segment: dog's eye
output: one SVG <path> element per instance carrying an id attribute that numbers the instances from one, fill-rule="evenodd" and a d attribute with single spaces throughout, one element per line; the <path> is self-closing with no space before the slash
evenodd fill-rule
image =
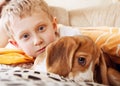
<path id="1" fill-rule="evenodd" d="M 83 66 L 86 64 L 86 59 L 85 58 L 81 56 L 81 57 L 78 58 L 78 63 Z"/>

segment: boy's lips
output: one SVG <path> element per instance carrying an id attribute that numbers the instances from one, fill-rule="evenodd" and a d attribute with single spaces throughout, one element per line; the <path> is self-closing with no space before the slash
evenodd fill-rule
<path id="1" fill-rule="evenodd" d="M 46 47 L 44 47 L 38 50 L 37 49 L 37 53 L 41 53 L 45 51 Z"/>

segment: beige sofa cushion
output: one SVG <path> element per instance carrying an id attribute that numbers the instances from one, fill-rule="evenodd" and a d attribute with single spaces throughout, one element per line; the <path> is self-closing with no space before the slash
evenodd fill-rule
<path id="1" fill-rule="evenodd" d="M 51 11 L 54 17 L 55 16 L 57 18 L 57 22 L 60 24 L 72 26 L 83 27 L 92 27 L 107 26 L 116 27 L 120 27 L 120 3 L 116 3 L 114 4 L 113 4 L 101 7 L 94 7 L 82 9 L 81 7 L 81 9 L 67 10 L 61 7 L 51 7 Z"/>
<path id="2" fill-rule="evenodd" d="M 69 14 L 67 10 L 63 8 L 59 7 L 52 7 L 51 5 L 51 12 L 53 16 L 57 18 L 57 23 L 59 23 L 65 25 L 69 25 Z"/>
<path id="3" fill-rule="evenodd" d="M 120 3 L 116 3 L 118 4 L 112 4 L 108 6 L 102 7 L 93 8 L 83 9 L 72 10 L 69 12 L 70 18 L 70 25 L 73 26 L 91 26 L 89 27 L 94 26 L 98 26 L 96 27 L 101 26 L 110 26 L 114 27 L 115 26 L 120 27 L 120 12 L 119 14 L 120 10 Z"/>
<path id="4" fill-rule="evenodd" d="M 85 26 L 89 27 L 93 26 L 96 27 L 101 26 L 105 26 L 120 27 L 120 14 L 119 16 L 120 8 L 120 3 L 117 3 L 109 5 L 102 7 L 98 7 L 94 8 L 96 7 L 91 8 L 81 9 L 67 10 L 61 7 L 51 7 L 51 11 L 54 17 L 55 16 L 57 18 L 57 22 L 61 24 L 73 26 L 82 27 L 80 26 L 84 27 L 82 26 L 87 27 Z"/>

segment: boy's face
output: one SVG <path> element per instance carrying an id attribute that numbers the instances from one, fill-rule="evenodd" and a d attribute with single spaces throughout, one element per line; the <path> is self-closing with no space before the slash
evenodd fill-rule
<path id="1" fill-rule="evenodd" d="M 15 20 L 14 26 L 13 24 L 12 26 L 12 30 L 14 34 L 13 33 L 14 39 L 12 42 L 13 43 L 19 48 L 21 49 L 27 54 L 34 57 L 38 56 L 40 54 L 45 51 L 46 48 L 49 43 L 53 42 L 56 38 L 55 32 L 57 27 L 56 24 L 55 20 L 54 22 L 50 21 L 50 20 L 47 15 L 47 14 L 42 11 L 41 14 L 35 14 L 31 16 L 26 17 L 20 20 L 21 19 Z"/>

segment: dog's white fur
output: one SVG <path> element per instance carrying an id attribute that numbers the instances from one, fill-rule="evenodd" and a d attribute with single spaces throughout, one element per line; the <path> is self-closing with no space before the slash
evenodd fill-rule
<path id="1" fill-rule="evenodd" d="M 46 56 L 44 51 L 43 53 L 40 54 L 42 55 L 40 55 L 36 58 L 33 66 L 32 69 L 35 70 L 43 72 L 47 72 L 46 63 Z"/>
<path id="2" fill-rule="evenodd" d="M 93 70 L 92 69 L 93 63 L 91 61 L 91 64 L 90 64 L 88 69 L 84 72 L 80 72 L 74 76 L 73 75 L 71 72 L 68 76 L 68 78 L 75 80 L 76 82 L 83 81 L 88 81 L 86 80 L 94 82 L 92 81 L 94 81 L 93 78 Z"/>

